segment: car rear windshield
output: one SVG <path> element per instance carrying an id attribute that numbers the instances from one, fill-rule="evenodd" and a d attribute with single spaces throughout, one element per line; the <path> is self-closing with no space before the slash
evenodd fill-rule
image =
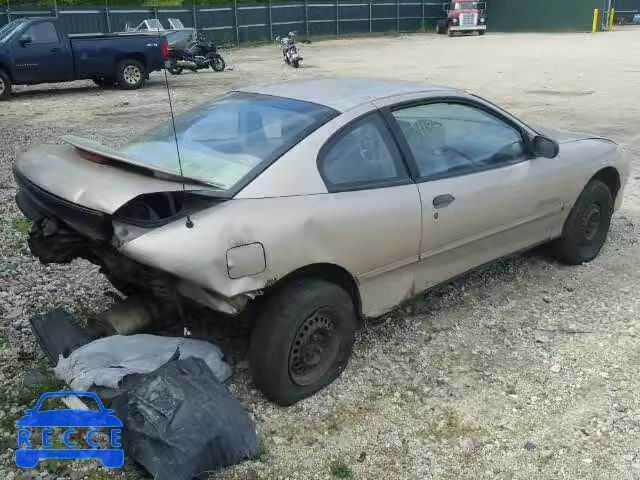
<path id="1" fill-rule="evenodd" d="M 287 98 L 239 92 L 234 92 L 201 105 L 175 118 L 175 138 L 171 119 L 134 140 L 120 149 L 126 155 L 146 165 L 179 174 L 178 151 L 182 165 L 182 176 L 203 181 L 220 189 L 227 190 L 252 177 L 338 113 L 334 109 L 316 104 Z"/>

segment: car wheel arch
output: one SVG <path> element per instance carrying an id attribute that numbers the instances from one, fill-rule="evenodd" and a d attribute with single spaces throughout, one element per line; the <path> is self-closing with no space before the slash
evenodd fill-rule
<path id="1" fill-rule="evenodd" d="M 294 280 L 298 280 L 306 278 L 313 279 L 319 279 L 334 283 L 343 288 L 349 295 L 352 298 L 358 319 L 362 319 L 362 304 L 359 285 L 356 279 L 351 273 L 341 266 L 331 263 L 315 263 L 298 268 L 279 279 L 269 287 L 267 295 L 277 291 Z"/>
<path id="2" fill-rule="evenodd" d="M 620 175 L 618 171 L 615 167 L 609 166 L 604 168 L 603 168 L 590 178 L 588 183 L 594 180 L 598 180 L 604 183 L 609 189 L 613 198 L 614 203 L 616 199 L 621 187 Z"/>

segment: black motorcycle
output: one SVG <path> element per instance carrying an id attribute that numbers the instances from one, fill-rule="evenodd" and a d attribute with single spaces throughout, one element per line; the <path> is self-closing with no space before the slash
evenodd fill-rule
<path id="1" fill-rule="evenodd" d="M 226 65 L 224 60 L 218 52 L 216 44 L 200 39 L 189 42 L 182 48 L 181 42 L 171 45 L 170 43 L 170 52 L 168 60 L 168 70 L 171 74 L 180 75 L 185 68 L 194 72 L 198 70 L 211 68 L 217 72 L 223 71 Z"/>

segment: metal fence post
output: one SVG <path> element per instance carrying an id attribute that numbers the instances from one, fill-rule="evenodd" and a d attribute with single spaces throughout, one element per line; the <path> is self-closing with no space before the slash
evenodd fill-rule
<path id="1" fill-rule="evenodd" d="M 336 36 L 340 35 L 339 34 L 339 0 L 336 0 Z"/>
<path id="2" fill-rule="evenodd" d="M 308 9 L 308 0 L 304 0 L 305 16 L 305 23 L 306 35 L 308 38 L 309 34 L 309 28 Z"/>
<path id="3" fill-rule="evenodd" d="M 372 31 L 372 19 L 373 21 L 372 14 L 372 3 L 373 2 L 369 1 L 369 30 L 370 34 Z"/>
<path id="4" fill-rule="evenodd" d="M 105 15 L 107 30 L 108 33 L 111 33 L 111 29 L 110 16 L 109 9 L 108 0 L 105 0 Z"/>
<path id="5" fill-rule="evenodd" d="M 237 10 L 238 12 L 237 0 L 234 0 L 234 8 L 233 6 L 234 14 L 234 25 L 235 29 L 236 45 L 239 45 L 239 32 L 238 21 Z"/>
<path id="6" fill-rule="evenodd" d="M 271 0 L 269 0 L 268 5 L 268 12 L 269 32 L 269 41 L 273 40 L 273 32 L 272 13 L 272 5 Z"/>
<path id="7" fill-rule="evenodd" d="M 6 14 L 7 19 L 7 23 L 9 23 L 11 22 L 10 5 L 10 0 L 6 0 L 7 7 Z"/>
<path id="8" fill-rule="evenodd" d="M 396 6 L 397 28 L 397 32 L 401 31 L 400 30 L 400 0 L 396 0 Z"/>
<path id="9" fill-rule="evenodd" d="M 422 0 L 422 18 L 421 25 L 423 33 L 426 32 L 425 12 L 425 0 Z"/>
<path id="10" fill-rule="evenodd" d="M 195 0 L 194 0 L 192 4 L 192 11 L 193 25 L 194 31 L 196 31 L 197 33 L 198 19 L 198 14 L 195 3 Z"/>

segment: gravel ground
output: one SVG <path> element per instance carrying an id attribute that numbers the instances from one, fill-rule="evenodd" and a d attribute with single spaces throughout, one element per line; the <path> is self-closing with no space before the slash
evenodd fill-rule
<path id="1" fill-rule="evenodd" d="M 328 74 L 389 77 L 438 82 L 464 88 L 487 98 L 530 121 L 608 136 L 621 144 L 634 165 L 623 205 L 613 220 L 610 237 L 600 257 L 588 265 L 570 268 L 557 264 L 540 251 L 504 259 L 421 296 L 361 331 L 351 364 L 339 380 L 316 396 L 284 410 L 267 402 L 251 385 L 245 371 L 237 364 L 230 386 L 259 423 L 264 445 L 258 458 L 213 476 L 224 479 L 309 479 L 314 478 L 483 479 L 640 479 L 640 244 L 640 180 L 639 171 L 640 59 L 629 53 L 640 48 L 640 29 L 606 34 L 532 34 L 450 38 L 429 35 L 331 40 L 304 46 L 305 64 L 297 71 L 282 64 L 274 46 L 234 50 L 224 53 L 232 70 L 218 74 L 203 72 L 168 78 L 178 112 L 244 83 Z M 41 462 L 37 470 L 20 472 L 13 464 L 14 423 L 41 393 L 58 387 L 28 327 L 28 317 L 60 305 L 85 318 L 111 304 L 113 292 L 93 266 L 79 260 L 67 266 L 42 266 L 30 256 L 14 199 L 15 187 L 10 171 L 16 155 L 37 143 L 54 142 L 68 132 L 116 145 L 168 117 L 163 75 L 154 74 L 146 89 L 132 92 L 99 89 L 87 82 L 16 89 L 15 99 L 0 106 L 0 314 L 0 477 L 8 479 L 57 478 L 145 478 L 142 471 L 128 462 L 123 469 L 108 471 L 88 462 Z M 212 336 L 226 332 L 225 325 L 213 321 L 204 328 Z M 242 358 L 242 337 L 229 352 L 232 360 Z"/>

